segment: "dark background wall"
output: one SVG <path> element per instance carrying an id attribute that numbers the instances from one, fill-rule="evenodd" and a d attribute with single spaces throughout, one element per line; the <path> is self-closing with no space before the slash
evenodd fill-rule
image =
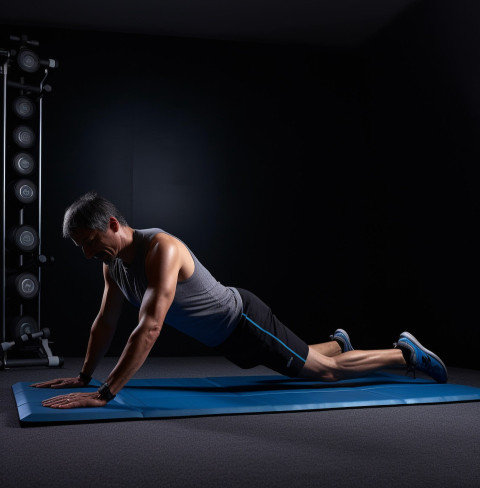
<path id="1" fill-rule="evenodd" d="M 479 207 L 478 180 L 479 78 L 480 35 L 476 26 L 480 17 L 480 4 L 464 0 L 455 6 L 447 1 L 417 2 L 407 14 L 391 25 L 365 50 L 368 121 L 372 156 L 378 170 L 376 189 L 383 212 L 377 221 L 381 246 L 373 261 L 379 273 L 377 283 L 385 283 L 373 292 L 390 315 L 388 322 L 432 334 L 428 340 L 450 363 L 478 368 L 478 354 L 474 348 L 480 334 L 478 309 L 479 237 L 478 225 Z"/>
<path id="2" fill-rule="evenodd" d="M 54 91 L 45 98 L 44 181 L 44 252 L 54 255 L 57 263 L 43 274 L 43 326 L 51 327 L 55 353 L 66 356 L 84 354 L 90 326 L 100 304 L 102 288 L 101 263 L 86 261 L 79 250 L 60 236 L 63 210 L 77 197 L 93 188 L 116 202 L 133 228 L 159 226 L 183 239 L 221 283 L 250 289 L 269 303 L 279 318 L 309 342 L 326 340 L 337 326 L 347 328 L 356 348 L 389 347 L 403 330 L 409 330 L 452 365 L 478 368 L 474 346 L 478 338 L 477 177 L 478 77 L 478 33 L 476 29 L 480 8 L 472 3 L 460 10 L 443 1 L 418 3 L 374 39 L 354 50 L 142 36 L 66 30 L 5 27 L 4 31 L 25 32 L 40 41 L 40 53 L 60 60 L 60 67 L 48 75 Z M 202 354 L 212 352 L 167 327 L 152 354 Z M 109 354 L 118 354 L 135 323 L 136 311 L 126 304 L 120 330 Z"/>

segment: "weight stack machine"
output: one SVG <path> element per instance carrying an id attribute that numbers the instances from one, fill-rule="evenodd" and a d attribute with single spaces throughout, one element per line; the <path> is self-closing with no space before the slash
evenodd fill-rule
<path id="1" fill-rule="evenodd" d="M 53 262 L 53 257 L 42 254 L 42 115 L 44 95 L 51 92 L 51 86 L 45 83 L 50 69 L 57 68 L 58 62 L 52 59 L 42 59 L 37 52 L 39 43 L 22 36 L 10 36 L 7 48 L 0 48 L 0 70 L 2 85 L 2 157 L 3 161 L 2 182 L 2 320 L 1 328 L 0 369 L 30 366 L 47 366 L 54 367 L 63 365 L 63 358 L 53 355 L 49 345 L 50 329 L 41 327 L 41 301 L 42 269 Z"/>

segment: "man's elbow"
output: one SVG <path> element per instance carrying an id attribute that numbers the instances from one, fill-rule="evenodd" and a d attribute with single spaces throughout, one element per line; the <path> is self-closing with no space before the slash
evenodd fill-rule
<path id="1" fill-rule="evenodd" d="M 134 334 L 139 338 L 146 348 L 150 349 L 154 345 L 160 334 L 162 328 L 162 324 L 156 321 L 152 321 L 147 325 L 145 324 L 137 329 Z"/>
<path id="2" fill-rule="evenodd" d="M 161 324 L 155 324 L 148 329 L 147 332 L 148 339 L 154 343 L 158 338 L 161 332 L 162 326 Z"/>

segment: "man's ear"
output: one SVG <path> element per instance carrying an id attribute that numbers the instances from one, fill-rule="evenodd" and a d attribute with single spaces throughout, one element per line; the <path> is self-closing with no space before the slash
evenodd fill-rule
<path id="1" fill-rule="evenodd" d="M 115 217 L 111 216 L 109 220 L 109 225 L 110 229 L 114 232 L 118 232 L 120 226 L 119 222 Z"/>

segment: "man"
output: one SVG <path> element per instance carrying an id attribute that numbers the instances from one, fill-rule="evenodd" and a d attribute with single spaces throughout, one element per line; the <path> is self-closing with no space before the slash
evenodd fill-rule
<path id="1" fill-rule="evenodd" d="M 158 337 L 165 322 L 215 349 L 242 368 L 264 365 L 283 375 L 328 381 L 361 376 L 380 368 L 404 366 L 410 371 L 421 370 L 439 382 L 447 382 L 447 370 L 440 358 L 422 346 L 413 335 L 404 331 L 393 349 L 354 351 L 347 333 L 338 328 L 327 343 L 308 345 L 279 321 L 266 304 L 249 291 L 223 285 L 216 280 L 182 241 L 161 229 L 134 230 L 113 204 L 93 191 L 81 197 L 67 208 L 64 216 L 63 235 L 72 239 L 88 258 L 103 260 L 104 292 L 99 312 L 92 326 L 83 368 L 77 378 L 61 378 L 32 385 L 41 388 L 61 388 L 84 387 L 88 384 L 96 367 L 107 351 L 115 332 L 124 297 L 139 308 L 139 319 L 115 367 L 97 392 L 81 392 L 57 396 L 43 401 L 44 406 L 55 408 L 96 407 L 103 406 L 115 396 L 142 365 Z"/>

